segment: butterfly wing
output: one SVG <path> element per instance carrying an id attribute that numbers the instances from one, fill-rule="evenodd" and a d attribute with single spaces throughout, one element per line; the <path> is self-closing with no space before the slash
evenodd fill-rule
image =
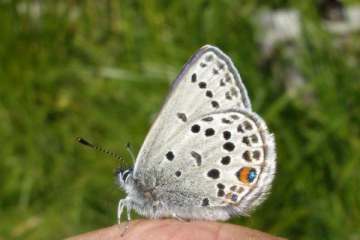
<path id="1" fill-rule="evenodd" d="M 193 55 L 190 60 L 186 63 L 181 72 L 172 85 L 170 93 L 161 111 L 149 132 L 140 151 L 135 164 L 134 172 L 140 172 L 144 169 L 148 169 L 147 164 L 154 166 L 162 160 L 153 158 L 155 152 L 150 150 L 158 150 L 168 142 L 168 139 L 172 138 L 184 127 L 184 123 L 198 118 L 206 114 L 216 111 L 228 109 L 246 109 L 251 110 L 251 105 L 245 88 L 242 82 L 239 74 L 232 62 L 222 51 L 215 47 L 206 45 Z"/>
<path id="2" fill-rule="evenodd" d="M 271 184 L 275 169 L 275 155 L 273 138 L 268 132 L 264 121 L 251 111 L 251 105 L 245 89 L 237 71 L 229 58 L 217 48 L 210 46 L 204 46 L 189 61 L 173 84 L 171 92 L 158 117 L 145 140 L 135 164 L 134 177 L 150 188 L 155 185 L 156 196 L 168 207 L 173 206 L 171 210 L 186 218 L 225 219 L 234 214 L 245 214 L 253 207 L 260 203 Z M 214 215 L 214 207 L 218 209 L 218 213 Z M 184 209 L 190 210 L 185 214 Z"/>
<path id="3" fill-rule="evenodd" d="M 158 179 L 155 194 L 161 202 L 170 203 L 172 211 L 185 218 L 224 219 L 236 214 L 247 215 L 249 211 L 262 202 L 267 194 L 274 176 L 275 168 L 275 162 L 274 141 L 272 135 L 270 135 L 264 122 L 259 116 L 246 110 L 228 110 L 209 114 L 184 125 L 179 137 L 170 138 L 165 148 L 157 153 L 156 159 L 163 159 L 156 168 L 149 172 Z"/>

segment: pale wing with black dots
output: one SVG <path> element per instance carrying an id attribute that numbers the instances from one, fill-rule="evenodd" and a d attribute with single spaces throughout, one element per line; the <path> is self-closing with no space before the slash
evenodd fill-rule
<path id="1" fill-rule="evenodd" d="M 251 112 L 251 104 L 246 90 L 242 82 L 239 74 L 229 57 L 224 54 L 220 49 L 212 46 L 206 45 L 199 50 L 185 65 L 179 75 L 173 83 L 170 93 L 156 120 L 146 138 L 136 161 L 135 168 L 135 172 L 145 170 L 144 166 L 149 163 L 156 166 L 152 157 L 154 150 L 158 150 L 172 138 L 183 128 L 185 123 L 212 112 L 229 109 L 247 109 Z M 151 163 L 147 160 L 151 159 Z M 141 168 L 137 167 L 141 164 Z"/>
<path id="2" fill-rule="evenodd" d="M 229 58 L 218 48 L 210 46 L 204 46 L 189 61 L 173 84 L 171 92 L 157 119 L 151 129 L 141 149 L 134 168 L 134 177 L 146 187 L 152 188 L 159 202 L 172 213 L 182 218 L 199 219 L 226 219 L 233 215 L 246 215 L 256 206 L 261 203 L 270 188 L 275 172 L 275 147 L 273 136 L 268 132 L 265 122 L 256 114 L 252 112 L 247 92 L 236 69 Z"/>

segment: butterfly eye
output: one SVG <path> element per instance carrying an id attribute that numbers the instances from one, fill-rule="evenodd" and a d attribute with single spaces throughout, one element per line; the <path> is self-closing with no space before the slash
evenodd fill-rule
<path id="1" fill-rule="evenodd" d="M 127 169 L 129 170 L 125 170 L 122 174 L 122 179 L 124 183 L 128 177 L 131 172 L 132 174 L 132 169 Z"/>

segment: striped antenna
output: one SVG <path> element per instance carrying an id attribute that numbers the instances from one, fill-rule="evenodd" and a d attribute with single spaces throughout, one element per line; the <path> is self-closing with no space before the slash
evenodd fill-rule
<path id="1" fill-rule="evenodd" d="M 120 156 L 111 151 L 108 150 L 103 148 L 102 147 L 91 143 L 83 138 L 79 137 L 78 136 L 77 140 L 79 143 L 83 145 L 91 148 L 106 154 L 109 155 L 114 158 L 120 161 L 124 162 L 124 159 Z"/>

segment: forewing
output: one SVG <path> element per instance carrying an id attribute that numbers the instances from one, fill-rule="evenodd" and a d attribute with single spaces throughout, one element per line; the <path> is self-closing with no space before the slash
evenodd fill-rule
<path id="1" fill-rule="evenodd" d="M 161 159 L 155 158 L 157 152 L 167 145 L 169 141 L 180 133 L 186 122 L 190 122 L 204 115 L 212 112 L 230 109 L 244 109 L 251 110 L 251 105 L 245 88 L 241 80 L 240 76 L 230 59 L 222 51 L 215 47 L 211 46 L 204 46 L 190 59 L 172 85 L 172 88 L 166 102 L 147 136 L 136 160 L 134 171 L 135 175 L 143 175 L 142 172 L 156 166 L 160 163 Z"/>

